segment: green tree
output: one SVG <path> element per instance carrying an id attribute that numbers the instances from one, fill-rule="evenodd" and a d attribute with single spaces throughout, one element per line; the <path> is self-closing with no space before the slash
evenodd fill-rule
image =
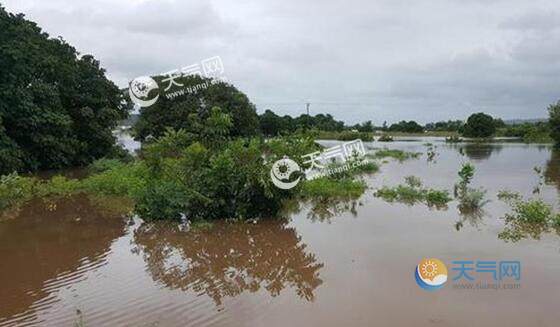
<path id="1" fill-rule="evenodd" d="M 261 131 L 264 135 L 271 136 L 275 136 L 281 133 L 284 127 L 283 118 L 277 115 L 271 110 L 266 110 L 263 114 L 259 116 L 260 127 Z"/>
<path id="2" fill-rule="evenodd" d="M 557 146 L 560 145 L 560 101 L 556 102 L 558 103 L 553 104 L 548 107 L 549 116 L 550 134 L 551 137 L 554 141 Z"/>
<path id="3" fill-rule="evenodd" d="M 163 92 L 169 82 L 162 82 L 163 76 L 155 76 L 154 79 L 160 87 L 160 96 L 156 103 L 148 107 L 141 108 L 139 119 L 134 127 L 137 139 L 143 140 L 150 135 L 156 137 L 162 136 L 168 127 L 176 130 L 183 129 L 191 132 L 194 128 L 191 121 L 194 114 L 201 121 L 205 121 L 210 116 L 212 107 L 219 107 L 225 113 L 231 116 L 233 127 L 230 131 L 230 136 L 251 136 L 259 133 L 259 119 L 255 107 L 249 100 L 247 96 L 230 84 L 198 76 L 184 76 L 174 80 L 183 86 L 173 86 L 170 90 Z M 167 97 L 180 89 L 188 91 L 175 97 Z"/>
<path id="4" fill-rule="evenodd" d="M 465 137 L 484 138 L 490 137 L 494 135 L 496 131 L 496 125 L 493 117 L 487 114 L 483 113 L 475 113 L 468 118 L 467 122 L 463 128 L 463 132 L 462 133 Z"/>
<path id="5" fill-rule="evenodd" d="M 114 84 L 105 77 L 105 71 L 99 66 L 99 62 L 89 55 L 80 56 L 76 50 L 60 38 L 56 39 L 51 38 L 34 23 L 25 19 L 22 14 L 15 15 L 7 12 L 0 5 L 0 81 L 0 175 L 16 171 L 28 171 L 86 164 L 111 152 L 115 147 L 115 139 L 111 132 L 119 120 L 126 117 L 129 107 L 124 104 L 122 93 Z"/>
<path id="6" fill-rule="evenodd" d="M 394 124 L 393 124 L 389 127 L 389 131 L 401 132 L 410 133 L 422 133 L 425 129 L 415 121 L 405 121 L 403 120 L 398 123 Z"/>

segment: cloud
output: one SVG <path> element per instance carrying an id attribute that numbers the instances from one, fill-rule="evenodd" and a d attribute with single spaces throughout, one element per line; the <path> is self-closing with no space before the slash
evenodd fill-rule
<path id="1" fill-rule="evenodd" d="M 348 122 L 371 120 L 379 124 L 385 120 L 415 119 L 424 122 L 432 120 L 464 118 L 473 111 L 486 111 L 505 118 L 544 117 L 546 105 L 560 97 L 554 86 L 559 85 L 560 5 L 543 0 L 475 1 L 442 0 L 426 2 L 413 2 L 401 0 L 362 0 L 307 2 L 290 0 L 188 1 L 123 0 L 119 1 L 93 0 L 82 2 L 67 0 L 9 0 L 4 3 L 8 10 L 24 12 L 53 36 L 61 35 L 83 53 L 92 53 L 106 67 L 109 77 L 121 86 L 136 76 L 161 73 L 219 55 L 224 62 L 227 77 L 256 103 L 260 111 L 270 108 L 282 114 L 299 114 L 304 112 L 306 102 L 311 102 L 312 113 L 326 112 Z"/>

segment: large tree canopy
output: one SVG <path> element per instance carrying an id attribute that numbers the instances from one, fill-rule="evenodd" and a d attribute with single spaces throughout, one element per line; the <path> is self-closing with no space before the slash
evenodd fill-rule
<path id="1" fill-rule="evenodd" d="M 493 117 L 487 114 L 481 112 L 473 114 L 469 117 L 463 129 L 463 135 L 467 137 L 480 138 L 485 138 L 490 137 L 494 135 L 496 131 L 496 123 Z"/>
<path id="2" fill-rule="evenodd" d="M 7 12 L 0 5 L 0 174 L 16 171 L 30 171 L 40 169 L 58 168 L 71 165 L 81 165 L 103 156 L 113 149 L 115 142 L 112 131 L 118 120 L 126 117 L 127 107 L 124 103 L 121 91 L 105 77 L 105 72 L 91 55 L 79 56 L 76 50 L 61 39 L 52 39 L 34 23 L 25 19 L 22 14 L 15 15 Z"/>
<path id="3" fill-rule="evenodd" d="M 166 82 L 162 82 L 164 76 L 155 76 L 154 79 L 159 86 L 159 98 L 155 104 L 140 109 L 140 117 L 134 127 L 137 139 L 144 140 L 147 136 L 160 137 L 169 128 L 177 130 L 182 129 L 189 131 L 197 128 L 194 120 L 204 120 L 209 117 L 212 107 L 218 107 L 231 116 L 233 124 L 230 136 L 249 136 L 259 134 L 259 122 L 255 107 L 249 100 L 247 96 L 230 84 L 216 81 L 196 75 L 177 77 L 174 82 L 183 86 L 174 86 L 169 91 L 165 91 Z"/>

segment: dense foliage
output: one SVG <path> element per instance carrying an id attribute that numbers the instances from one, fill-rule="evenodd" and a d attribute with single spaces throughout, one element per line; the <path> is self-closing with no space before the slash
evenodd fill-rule
<path id="1" fill-rule="evenodd" d="M 266 110 L 259 118 L 260 129 L 264 135 L 269 136 L 285 135 L 296 131 L 309 130 L 311 129 L 323 131 L 342 131 L 345 127 L 343 122 L 335 120 L 330 114 L 320 114 L 313 116 L 303 114 L 298 117 L 294 118 L 288 115 L 283 116 L 279 116 L 270 110 Z"/>
<path id="2" fill-rule="evenodd" d="M 558 103 L 553 104 L 548 107 L 549 117 L 550 136 L 553 139 L 557 146 L 560 145 L 560 101 L 556 102 Z"/>
<path id="3" fill-rule="evenodd" d="M 483 113 L 475 113 L 470 116 L 467 120 L 462 132 L 465 137 L 482 138 L 487 138 L 492 136 L 495 134 L 497 126 L 493 117 L 487 114 Z"/>
<path id="4" fill-rule="evenodd" d="M 15 15 L 7 12 L 0 6 L 0 174 L 5 174 L 15 171 L 31 171 L 41 169 L 58 168 L 71 165 L 83 165 L 108 154 L 114 149 L 115 139 L 111 133 L 118 120 L 126 117 L 127 112 L 120 90 L 105 77 L 104 71 L 93 57 L 89 55 L 80 56 L 76 50 L 60 38 L 52 39 L 34 23 L 25 19 L 23 15 Z"/>
<path id="5" fill-rule="evenodd" d="M 525 142 L 530 143 L 539 142 L 546 143 L 551 141 L 550 135 L 551 131 L 548 122 L 539 122 L 531 123 L 527 122 L 527 123 L 508 125 L 498 130 L 497 133 L 498 136 L 513 137 L 521 138 Z"/>
<path id="6" fill-rule="evenodd" d="M 464 124 L 465 123 L 461 120 L 450 120 L 446 121 L 441 121 L 433 123 L 429 123 L 425 125 L 425 129 L 428 131 L 441 131 L 458 132 L 463 128 Z"/>
<path id="7" fill-rule="evenodd" d="M 404 121 L 404 120 L 390 126 L 388 130 L 394 132 L 416 133 L 422 133 L 425 129 L 415 121 Z"/>
<path id="8" fill-rule="evenodd" d="M 197 89 L 192 92 L 186 92 L 173 97 L 168 97 L 164 94 L 172 94 L 173 88 L 167 93 L 160 95 L 156 103 L 148 107 L 140 108 L 140 116 L 134 127 L 137 139 L 144 140 L 149 136 L 156 137 L 162 136 L 169 127 L 175 130 L 182 129 L 190 133 L 194 132 L 198 128 L 197 124 L 210 116 L 212 107 L 220 107 L 223 111 L 231 116 L 233 127 L 229 132 L 229 136 L 252 136 L 258 134 L 259 128 L 259 123 L 255 107 L 249 100 L 247 96 L 232 85 L 224 82 L 219 82 L 196 75 L 177 77 L 174 82 L 182 85 L 183 89 Z M 162 82 L 163 76 L 155 76 L 154 80 L 161 86 L 165 86 L 169 82 Z M 201 85 L 207 85 L 207 87 L 196 87 Z"/>

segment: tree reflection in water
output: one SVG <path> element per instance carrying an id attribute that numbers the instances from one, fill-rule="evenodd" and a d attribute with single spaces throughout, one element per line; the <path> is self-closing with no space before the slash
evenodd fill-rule
<path id="1" fill-rule="evenodd" d="M 471 227 L 475 228 L 480 229 L 480 225 L 482 224 L 484 218 L 487 214 L 486 211 L 481 208 L 473 209 L 468 209 L 458 206 L 458 210 L 459 212 L 460 218 L 455 224 L 455 228 L 458 232 L 463 228 L 465 223 L 468 223 Z"/>
<path id="2" fill-rule="evenodd" d="M 363 205 L 359 200 L 351 198 L 321 199 L 302 201 L 295 199 L 285 202 L 284 207 L 281 213 L 282 216 L 287 218 L 299 214 L 303 211 L 307 212 L 306 217 L 313 222 L 321 222 L 331 223 L 332 219 L 348 212 L 354 217 L 357 217 L 357 206 L 361 206 Z"/>
<path id="3" fill-rule="evenodd" d="M 134 233 L 135 252 L 141 254 L 153 279 L 172 289 L 189 290 L 199 293 L 204 293 L 214 300 L 216 305 L 220 305 L 225 297 L 234 297 L 246 291 L 253 293 L 265 288 L 271 296 L 278 296 L 285 287 L 293 288 L 300 298 L 310 301 L 314 300 L 314 290 L 323 283 L 319 276 L 319 271 L 325 265 L 317 262 L 315 255 L 306 251 L 306 244 L 302 243 L 294 228 L 286 227 L 286 220 L 266 220 L 256 224 L 217 222 L 208 230 L 182 230 L 181 225 L 165 223 L 143 223 Z"/>
<path id="4" fill-rule="evenodd" d="M 558 190 L 560 190 L 560 149 L 551 149 L 551 158 L 547 161 L 545 170 L 544 172 L 545 182 L 550 185 L 555 185 Z"/>
<path id="5" fill-rule="evenodd" d="M 489 159 L 494 152 L 497 153 L 501 152 L 503 148 L 503 145 L 499 144 L 486 143 L 474 142 L 475 143 L 453 144 L 449 144 L 449 146 L 456 149 L 463 156 L 467 156 L 470 160 L 477 161 L 483 161 Z"/>

